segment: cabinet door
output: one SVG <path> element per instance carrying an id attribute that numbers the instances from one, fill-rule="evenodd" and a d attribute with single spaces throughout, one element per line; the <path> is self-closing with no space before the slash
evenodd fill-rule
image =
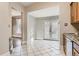
<path id="1" fill-rule="evenodd" d="M 72 2 L 71 5 L 71 23 L 75 23 L 77 18 L 76 16 L 78 15 L 76 15 L 77 11 L 77 2 Z"/>
<path id="2" fill-rule="evenodd" d="M 77 3 L 77 5 L 76 16 L 77 17 L 76 22 L 79 23 L 79 3 Z"/>

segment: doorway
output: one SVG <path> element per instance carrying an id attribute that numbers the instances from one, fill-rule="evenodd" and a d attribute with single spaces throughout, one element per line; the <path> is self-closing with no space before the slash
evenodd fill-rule
<path id="1" fill-rule="evenodd" d="M 22 12 L 17 10 L 14 8 L 12 8 L 11 11 L 11 21 L 12 19 L 11 24 L 12 26 L 11 27 L 12 31 L 11 29 L 11 39 L 9 41 L 9 49 L 11 49 L 12 53 L 11 51 L 11 55 L 21 55 L 20 51 L 21 52 L 22 43 L 23 39 L 23 28 L 22 23 L 23 25 L 22 20 Z M 18 54 L 17 52 L 18 50 Z"/>
<path id="2" fill-rule="evenodd" d="M 35 11 L 29 12 L 27 15 L 27 47 L 28 55 L 35 55 L 39 56 L 37 55 L 46 56 L 48 55 L 49 57 L 51 55 L 53 56 L 56 55 L 54 56 L 61 55 L 60 52 L 60 27 L 59 20 L 60 22 L 59 17 L 59 11 L 58 13 L 59 9 L 57 9 L 58 8 L 60 7 L 56 7 L 56 8 L 55 10 L 55 8 L 51 8 L 43 9 Z M 32 52 L 34 53 L 29 53 Z M 51 12 L 48 12 L 49 11 Z"/>
<path id="3" fill-rule="evenodd" d="M 21 26 L 21 16 L 13 16 L 12 19 L 12 37 L 17 37 L 21 38 L 22 37 Z"/>
<path id="4" fill-rule="evenodd" d="M 22 38 L 22 17 L 21 12 L 16 10 L 17 9 L 11 9 L 12 19 L 12 37 L 21 38 Z"/>

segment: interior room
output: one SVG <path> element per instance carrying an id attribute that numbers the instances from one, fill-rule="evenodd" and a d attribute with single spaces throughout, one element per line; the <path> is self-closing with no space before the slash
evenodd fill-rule
<path id="1" fill-rule="evenodd" d="M 79 3 L 77 2 L 9 2 L 3 3 L 5 2 L 0 2 L 0 55 L 3 56 L 79 56 L 79 18 Z"/>

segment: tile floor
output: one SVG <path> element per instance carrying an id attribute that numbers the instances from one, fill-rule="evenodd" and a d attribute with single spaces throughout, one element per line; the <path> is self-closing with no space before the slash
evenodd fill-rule
<path id="1" fill-rule="evenodd" d="M 23 44 L 21 47 L 21 41 L 20 40 L 16 40 L 19 41 L 17 43 L 17 47 L 16 47 L 11 55 L 12 56 L 60 56 L 61 55 L 60 52 L 59 45 L 59 41 L 55 41 L 45 40 L 34 40 L 31 44 L 30 43 L 27 47 L 26 44 Z"/>
<path id="2" fill-rule="evenodd" d="M 11 56 L 25 56 L 26 55 L 27 57 L 27 48 L 26 44 L 23 44 L 22 46 L 21 41 L 20 39 L 16 39 L 16 45 L 14 46 L 16 46 L 13 50 L 13 54 L 12 52 Z"/>
<path id="3" fill-rule="evenodd" d="M 55 41 L 43 40 L 34 40 L 33 43 L 28 46 L 27 49 L 28 53 L 27 51 L 28 55 L 29 56 L 59 56 L 60 55 L 59 42 L 60 41 Z"/>

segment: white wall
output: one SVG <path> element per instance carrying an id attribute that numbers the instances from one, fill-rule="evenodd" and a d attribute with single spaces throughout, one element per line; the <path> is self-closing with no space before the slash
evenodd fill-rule
<path id="1" fill-rule="evenodd" d="M 43 19 L 35 18 L 35 39 L 44 39 L 44 20 Z"/>
<path id="2" fill-rule="evenodd" d="M 55 16 L 59 15 L 59 6 L 54 6 L 54 7 L 42 9 L 31 12 L 30 13 L 32 16 L 37 17 L 49 17 L 47 16 L 51 17 L 49 16 Z"/>
<path id="3" fill-rule="evenodd" d="M 52 26 L 52 30 L 51 39 L 54 40 L 59 40 L 60 41 L 59 37 L 60 39 L 60 28 L 59 19 L 56 20 L 58 21 L 53 22 L 52 20 L 51 22 Z"/>
<path id="4" fill-rule="evenodd" d="M 29 16 L 29 12 L 28 15 L 27 20 L 28 18 L 27 23 L 27 44 L 30 44 L 34 38 L 35 36 L 34 35 L 35 27 L 34 29 L 35 23 L 35 18 L 30 15 Z"/>
<path id="5" fill-rule="evenodd" d="M 59 33 L 60 33 L 59 30 L 60 32 L 59 27 L 61 25 L 58 24 L 59 18 L 58 20 L 58 16 L 53 16 L 49 17 L 37 18 L 35 19 L 36 23 L 35 28 L 35 34 L 36 32 L 35 36 L 36 38 L 34 39 L 48 39 L 57 38 L 54 40 L 59 40 L 58 32 Z M 52 34 L 50 34 L 49 30 L 50 32 L 50 23 L 52 27 L 51 26 L 52 32 Z M 55 34 L 55 32 L 56 32 L 56 33 Z M 52 36 L 52 37 L 51 38 L 51 36 Z"/>
<path id="6" fill-rule="evenodd" d="M 13 8 L 18 11 L 20 12 L 24 11 L 22 10 L 23 6 L 16 2 L 10 2 L 9 4 L 11 5 L 8 5 L 12 8 Z"/>

